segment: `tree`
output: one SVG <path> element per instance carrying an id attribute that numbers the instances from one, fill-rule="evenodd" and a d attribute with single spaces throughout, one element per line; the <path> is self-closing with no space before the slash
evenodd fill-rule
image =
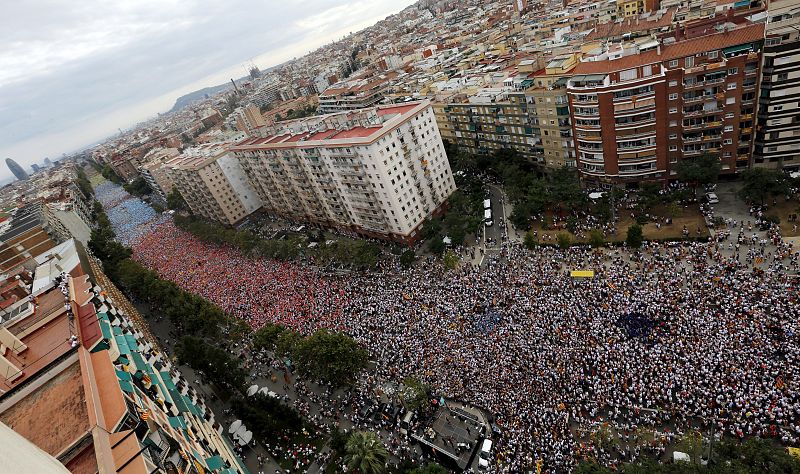
<path id="1" fill-rule="evenodd" d="M 460 259 L 452 250 L 448 250 L 443 257 L 443 265 L 446 270 L 452 270 L 456 269 L 459 263 Z"/>
<path id="2" fill-rule="evenodd" d="M 303 373 L 320 380 L 331 386 L 342 386 L 355 384 L 357 374 L 366 367 L 368 359 L 368 352 L 352 338 L 342 333 L 335 333 L 322 329 L 316 331 L 311 335 L 299 341 L 293 352 L 299 370 Z"/>
<path id="3" fill-rule="evenodd" d="M 282 326 L 276 324 L 268 323 L 253 334 L 253 348 L 256 350 L 261 350 L 265 349 L 270 350 L 274 349 L 280 336 L 287 329 Z"/>
<path id="4" fill-rule="evenodd" d="M 414 468 L 416 469 L 411 470 L 409 474 L 447 474 L 448 472 L 447 470 L 438 464 L 434 463 L 429 463 L 422 467 Z"/>
<path id="5" fill-rule="evenodd" d="M 677 446 L 679 451 L 689 454 L 692 460 L 695 464 L 699 463 L 703 447 L 703 438 L 701 433 L 696 430 L 691 430 L 682 437 Z"/>
<path id="6" fill-rule="evenodd" d="M 560 249 L 564 250 L 568 249 L 571 245 L 571 237 L 568 233 L 562 232 L 557 235 L 557 242 Z"/>
<path id="7" fill-rule="evenodd" d="M 123 184 L 123 188 L 129 193 L 141 197 L 150 194 L 152 191 L 150 187 L 142 176 L 138 176 L 130 183 Z"/>
<path id="8" fill-rule="evenodd" d="M 403 252 L 400 257 L 400 264 L 405 268 L 410 268 L 412 265 L 416 257 L 415 250 L 409 249 Z"/>
<path id="9" fill-rule="evenodd" d="M 428 400 L 432 389 L 426 384 L 416 377 L 411 376 L 405 378 L 403 381 L 403 389 L 400 394 L 400 397 L 405 407 L 410 411 L 418 411 L 423 409 L 428 406 Z"/>
<path id="10" fill-rule="evenodd" d="M 430 242 L 428 246 L 430 251 L 435 254 L 440 255 L 445 251 L 446 247 L 441 237 L 435 236 Z"/>
<path id="11" fill-rule="evenodd" d="M 372 432 L 355 431 L 350 436 L 346 445 L 346 452 L 345 461 L 348 467 L 351 471 L 355 471 L 361 474 L 376 474 L 385 472 L 385 463 L 388 458 L 388 453 L 385 447 L 378 437 Z"/>
<path id="12" fill-rule="evenodd" d="M 174 188 L 167 196 L 166 204 L 169 209 L 177 211 L 183 210 L 187 208 L 186 203 L 178 189 Z"/>
<path id="13" fill-rule="evenodd" d="M 740 192 L 740 196 L 747 201 L 764 205 L 766 198 L 771 195 L 784 195 L 788 194 L 790 190 L 788 181 L 786 176 L 783 172 L 776 170 L 769 170 L 761 168 L 753 168 L 744 171 L 741 175 L 743 186 Z"/>
<path id="14" fill-rule="evenodd" d="M 643 233 L 641 225 L 637 224 L 632 224 L 627 231 L 626 244 L 631 248 L 638 248 L 642 246 L 643 240 Z"/>
<path id="15" fill-rule="evenodd" d="M 592 247 L 597 248 L 601 247 L 605 245 L 605 239 L 603 233 L 598 229 L 592 229 L 589 234 L 589 242 Z"/>
<path id="16" fill-rule="evenodd" d="M 539 244 L 537 236 L 532 231 L 528 231 L 525 235 L 523 242 L 525 247 L 530 250 L 533 250 Z"/>
<path id="17" fill-rule="evenodd" d="M 176 347 L 175 352 L 180 362 L 198 370 L 202 370 L 211 381 L 221 386 L 227 386 L 234 389 L 242 389 L 245 379 L 245 372 L 240 366 L 239 359 L 231 356 L 228 352 L 213 346 L 198 338 L 190 336 L 186 336 L 180 340 Z"/>
<path id="18" fill-rule="evenodd" d="M 710 155 L 703 155 L 699 157 L 685 159 L 678 163 L 676 170 L 678 179 L 689 184 L 695 189 L 700 185 L 712 184 L 716 182 L 721 170 L 721 163 L 718 158 Z"/>

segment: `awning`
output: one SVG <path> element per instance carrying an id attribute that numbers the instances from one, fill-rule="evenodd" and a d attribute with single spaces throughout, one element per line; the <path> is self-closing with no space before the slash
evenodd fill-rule
<path id="1" fill-rule="evenodd" d="M 134 393 L 134 389 L 132 384 L 128 381 L 119 379 L 119 382 L 121 389 L 126 392 L 130 393 Z"/>
<path id="2" fill-rule="evenodd" d="M 164 384 L 169 390 L 176 390 L 177 388 L 173 382 L 171 378 L 170 373 L 167 371 L 161 371 L 160 374 Z"/>
<path id="3" fill-rule="evenodd" d="M 750 0 L 739 0 L 734 3 L 734 8 L 744 7 L 748 7 L 750 4 Z"/>
<path id="4" fill-rule="evenodd" d="M 752 51 L 752 43 L 746 43 L 748 44 L 739 45 L 723 49 L 723 55 L 732 55 L 738 53 Z"/>
<path id="5" fill-rule="evenodd" d="M 178 429 L 186 429 L 187 427 L 185 421 L 180 417 L 169 417 L 169 422 L 172 427 Z"/>
<path id="6" fill-rule="evenodd" d="M 186 412 L 190 412 L 189 408 L 186 405 L 185 399 L 183 397 L 177 390 L 170 390 L 169 392 L 172 399 L 175 405 L 179 412 L 185 413 Z"/>
<path id="7" fill-rule="evenodd" d="M 553 83 L 552 87 L 555 88 L 559 87 L 564 86 L 567 84 L 569 78 L 565 77 L 562 77 Z"/>
<path id="8" fill-rule="evenodd" d="M 189 411 L 190 412 L 196 416 L 201 417 L 202 417 L 202 414 L 198 407 L 192 402 L 190 397 L 186 396 L 184 396 L 185 402 L 187 407 Z"/>
<path id="9" fill-rule="evenodd" d="M 131 352 L 131 355 L 133 359 L 133 361 L 137 368 L 138 369 L 143 371 L 146 370 L 147 365 L 143 358 L 139 352 Z"/>
<path id="10" fill-rule="evenodd" d="M 221 456 L 217 455 L 205 459 L 205 463 L 210 470 L 215 470 L 220 469 L 224 466 L 224 462 Z"/>

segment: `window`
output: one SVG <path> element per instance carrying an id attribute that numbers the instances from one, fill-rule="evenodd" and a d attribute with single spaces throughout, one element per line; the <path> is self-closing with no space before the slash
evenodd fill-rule
<path id="1" fill-rule="evenodd" d="M 678 94 L 676 93 L 670 93 L 669 96 L 669 100 L 677 100 L 678 96 Z"/>
<path id="2" fill-rule="evenodd" d="M 677 134 L 670 134 L 669 137 L 669 139 L 677 139 Z"/>
<path id="3" fill-rule="evenodd" d="M 738 74 L 738 68 L 730 68 L 728 71 L 728 75 L 734 75 Z"/>
<path id="4" fill-rule="evenodd" d="M 716 59 L 718 56 L 718 52 L 716 51 L 709 51 L 708 54 L 708 58 L 711 59 Z"/>
<path id="5" fill-rule="evenodd" d="M 643 70 L 642 75 L 643 77 L 647 77 L 652 76 L 652 65 L 647 65 L 643 67 L 642 72 Z"/>
<path id="6" fill-rule="evenodd" d="M 686 68 L 689 68 L 694 66 L 694 56 L 690 56 L 685 58 L 684 63 Z"/>
<path id="7" fill-rule="evenodd" d="M 669 126 L 672 127 L 676 127 L 677 125 L 677 121 L 675 120 L 673 120 L 669 122 Z"/>
<path id="8" fill-rule="evenodd" d="M 729 119 L 734 118 L 734 114 L 732 113 L 726 113 L 725 116 L 726 119 Z"/>
<path id="9" fill-rule="evenodd" d="M 677 82 L 676 80 L 672 80 L 670 81 L 669 82 L 669 87 L 673 87 L 677 86 Z"/>
<path id="10" fill-rule="evenodd" d="M 677 145 L 670 145 L 669 147 L 669 151 L 677 151 Z"/>
<path id="11" fill-rule="evenodd" d="M 737 88 L 737 84 L 735 82 L 733 83 L 728 83 L 727 86 L 727 90 L 735 90 Z"/>
<path id="12" fill-rule="evenodd" d="M 784 81 L 788 79 L 788 73 L 779 73 L 777 76 L 777 81 Z"/>
<path id="13" fill-rule="evenodd" d="M 677 68 L 678 66 L 678 60 L 672 60 L 670 61 L 669 62 L 669 67 L 672 68 Z"/>
<path id="14" fill-rule="evenodd" d="M 678 109 L 674 107 L 673 107 L 669 109 L 669 113 L 677 113 Z"/>
<path id="15" fill-rule="evenodd" d="M 724 139 L 723 142 L 724 145 L 728 145 L 732 144 L 732 139 Z"/>
<path id="16" fill-rule="evenodd" d="M 782 111 L 783 109 L 783 105 L 775 105 L 772 110 L 775 111 Z"/>
<path id="17" fill-rule="evenodd" d="M 620 79 L 621 81 L 632 80 L 637 78 L 637 70 L 635 69 L 629 69 L 620 72 Z"/>
<path id="18" fill-rule="evenodd" d="M 726 98 L 726 104 L 732 104 L 736 103 L 736 99 L 733 97 L 728 97 L 730 98 Z"/>
<path id="19" fill-rule="evenodd" d="M 733 127 L 732 125 L 728 125 L 724 127 L 724 132 L 731 132 L 733 131 Z"/>

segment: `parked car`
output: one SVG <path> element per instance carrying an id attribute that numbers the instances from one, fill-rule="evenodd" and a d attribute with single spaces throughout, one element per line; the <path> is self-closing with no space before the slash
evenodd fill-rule
<path id="1" fill-rule="evenodd" d="M 715 204 L 719 202 L 718 196 L 714 193 L 713 192 L 709 192 L 705 194 L 706 198 L 706 199 L 709 204 Z"/>

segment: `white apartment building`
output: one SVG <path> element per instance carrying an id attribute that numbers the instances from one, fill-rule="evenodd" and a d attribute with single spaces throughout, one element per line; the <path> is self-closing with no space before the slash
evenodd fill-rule
<path id="1" fill-rule="evenodd" d="M 758 112 L 758 123 L 753 160 L 753 166 L 758 167 L 797 169 L 800 165 L 800 85 L 800 0 L 776 0 L 769 3 L 768 18 L 762 68 L 761 89 Z"/>
<path id="2" fill-rule="evenodd" d="M 426 101 L 393 106 L 380 106 L 361 110 L 314 117 L 276 124 L 270 135 L 248 139 L 231 148 L 255 187 L 266 210 L 290 219 L 352 231 L 360 235 L 411 243 L 417 239 L 424 220 L 440 209 L 456 187 L 431 105 Z"/>
<path id="3" fill-rule="evenodd" d="M 249 181 L 238 161 L 228 150 L 230 143 L 211 143 L 187 149 L 181 156 L 170 162 L 169 174 L 175 185 L 194 214 L 201 215 L 209 219 L 232 225 L 236 224 L 261 207 L 261 200 Z"/>

